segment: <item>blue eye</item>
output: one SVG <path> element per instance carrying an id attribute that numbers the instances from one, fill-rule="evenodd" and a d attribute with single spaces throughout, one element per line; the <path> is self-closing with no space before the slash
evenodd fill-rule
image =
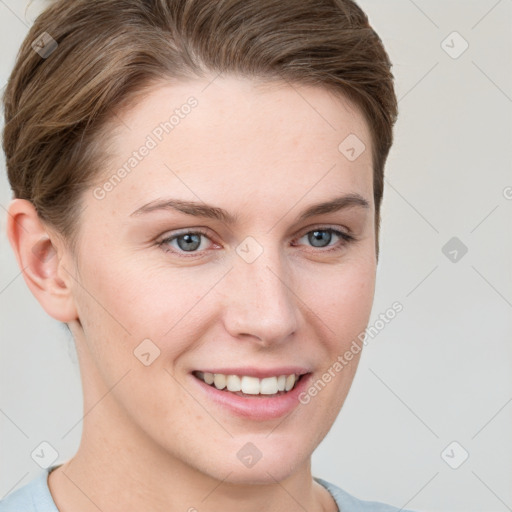
<path id="1" fill-rule="evenodd" d="M 156 244 L 166 252 L 171 252 L 187 258 L 187 255 L 194 256 L 200 255 L 205 249 L 199 250 L 202 244 L 202 238 L 210 240 L 206 231 L 198 230 L 193 231 L 186 231 L 167 237 Z M 334 251 L 343 249 L 349 242 L 356 240 L 353 236 L 333 228 L 317 228 L 306 233 L 297 240 L 299 240 L 306 237 L 312 247 L 320 248 L 329 247 L 327 251 L 322 252 Z M 334 235 L 339 238 L 340 242 L 330 245 Z"/>
<path id="2" fill-rule="evenodd" d="M 190 231 L 186 232 L 183 232 L 164 239 L 157 245 L 164 247 L 164 250 L 168 252 L 182 252 L 186 253 L 193 252 L 191 253 L 197 252 L 197 250 L 201 245 L 201 238 L 204 237 L 208 238 L 206 232 L 200 231 Z M 176 241 L 179 250 L 172 249 L 168 249 L 167 246 L 173 242 Z"/>
<path id="3" fill-rule="evenodd" d="M 334 246 L 331 246 L 333 250 L 340 249 L 349 242 L 354 240 L 354 237 L 344 232 L 337 230 L 333 228 L 318 228 L 308 232 L 300 238 L 307 237 L 308 241 L 312 244 L 313 247 L 329 247 L 329 242 L 331 242 L 333 233 L 334 234 L 343 241 L 339 244 L 335 244 Z M 323 245 L 325 241 L 327 244 Z"/>

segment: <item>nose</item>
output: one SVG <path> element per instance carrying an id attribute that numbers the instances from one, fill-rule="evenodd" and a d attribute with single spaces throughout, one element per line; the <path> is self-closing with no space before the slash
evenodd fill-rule
<path id="1" fill-rule="evenodd" d="M 255 340 L 259 345 L 267 347 L 284 342 L 296 331 L 298 318 L 298 298 L 293 289 L 286 266 L 282 264 L 281 258 L 277 251 L 270 251 L 267 247 L 258 258 L 250 263 L 238 256 L 234 257 L 233 267 L 224 282 L 224 291 L 225 299 L 223 311 L 223 316 L 226 330 L 235 338 L 250 338 Z"/>

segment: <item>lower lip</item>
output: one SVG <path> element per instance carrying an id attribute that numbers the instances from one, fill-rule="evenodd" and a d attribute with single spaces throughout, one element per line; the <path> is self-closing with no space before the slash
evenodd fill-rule
<path id="1" fill-rule="evenodd" d="M 264 398 L 260 395 L 253 397 L 243 397 L 228 391 L 219 390 L 213 386 L 208 384 L 191 374 L 190 377 L 211 400 L 227 410 L 231 413 L 251 420 L 262 421 L 278 418 L 291 412 L 300 404 L 299 396 L 307 387 L 312 375 L 313 374 L 309 373 L 302 376 L 294 388 L 285 394 Z"/>

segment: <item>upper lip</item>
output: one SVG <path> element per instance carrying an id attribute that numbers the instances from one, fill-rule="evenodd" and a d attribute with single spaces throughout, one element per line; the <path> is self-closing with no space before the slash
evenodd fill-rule
<path id="1" fill-rule="evenodd" d="M 304 367 L 294 366 L 283 366 L 281 367 L 270 368 L 266 369 L 254 367 L 230 367 L 202 369 L 194 370 L 205 373 L 249 376 L 260 378 L 294 374 L 301 375 L 306 374 L 312 371 Z"/>

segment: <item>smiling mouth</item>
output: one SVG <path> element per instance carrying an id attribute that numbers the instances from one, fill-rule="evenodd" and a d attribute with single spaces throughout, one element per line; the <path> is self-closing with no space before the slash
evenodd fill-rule
<path id="1" fill-rule="evenodd" d="M 206 384 L 216 388 L 217 390 L 229 392 L 244 397 L 276 397 L 285 394 L 294 389 L 297 384 L 305 374 L 300 375 L 296 374 L 284 375 L 269 377 L 260 379 L 256 377 L 243 375 L 231 375 L 208 373 L 209 372 L 193 371 L 192 375 Z"/>

